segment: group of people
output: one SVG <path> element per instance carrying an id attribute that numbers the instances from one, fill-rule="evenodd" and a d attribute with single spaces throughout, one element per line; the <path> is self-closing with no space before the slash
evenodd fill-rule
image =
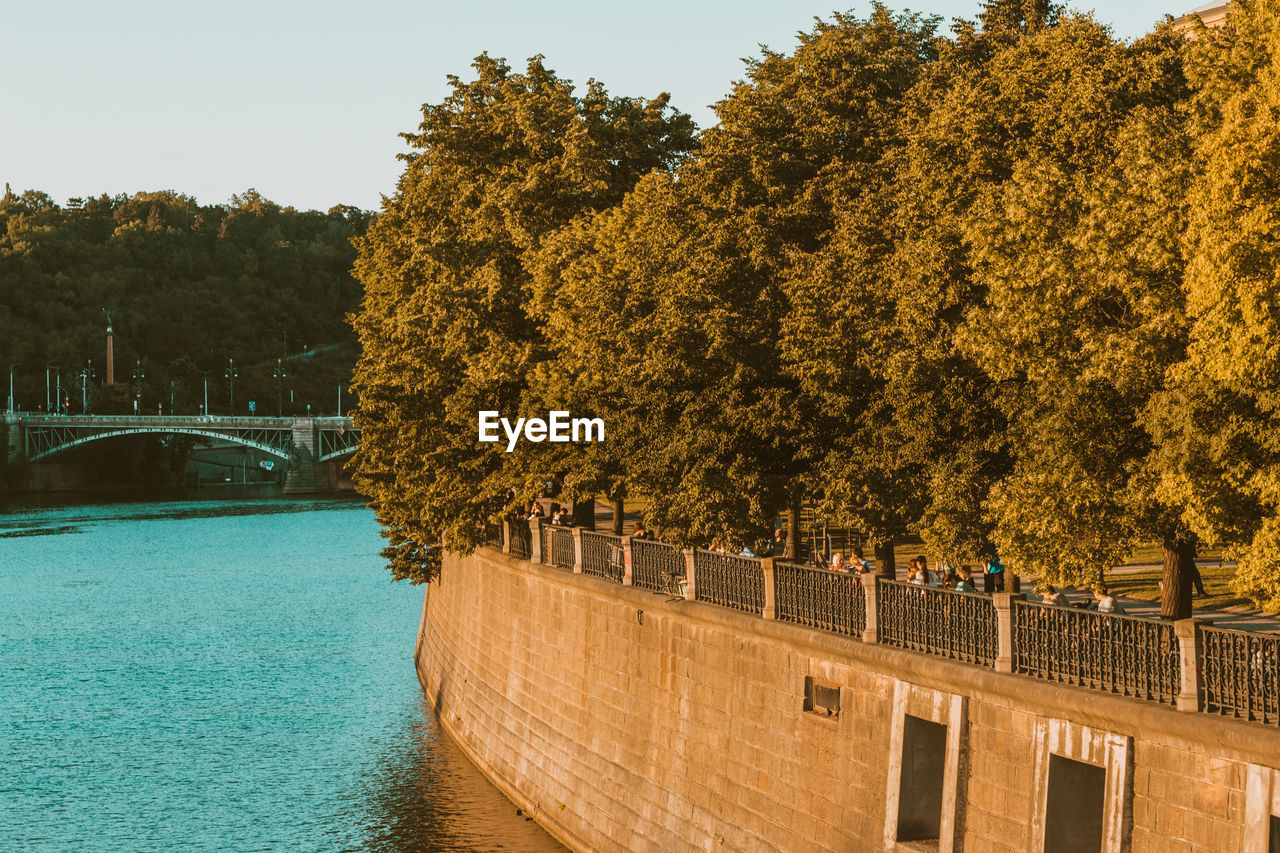
<path id="1" fill-rule="evenodd" d="M 558 526 L 572 526 L 572 515 L 565 507 L 555 507 L 551 517 L 549 523 Z M 532 501 L 522 515 L 525 520 L 530 521 L 546 518 L 546 511 L 540 501 Z"/>

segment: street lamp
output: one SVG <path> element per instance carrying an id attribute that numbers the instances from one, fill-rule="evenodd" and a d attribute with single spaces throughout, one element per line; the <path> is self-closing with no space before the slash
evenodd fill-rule
<path id="1" fill-rule="evenodd" d="M 82 414 L 88 414 L 88 388 L 95 374 L 92 365 L 92 360 L 90 359 L 86 367 L 81 370 L 80 375 L 82 383 Z"/>
<path id="2" fill-rule="evenodd" d="M 8 408 L 8 412 L 12 414 L 15 410 L 14 386 L 13 373 L 15 367 L 21 366 L 21 363 L 11 363 L 9 366 L 9 385 Z"/>
<path id="3" fill-rule="evenodd" d="M 209 414 L 208 397 L 208 374 L 214 371 L 210 370 L 205 370 L 203 371 L 199 371 L 203 377 L 204 399 L 202 414 L 207 416 Z"/>
<path id="4" fill-rule="evenodd" d="M 233 359 L 229 357 L 229 363 L 226 369 L 225 374 L 229 382 L 229 397 L 231 413 L 234 415 L 234 382 L 238 373 L 234 365 Z"/>
<path id="5" fill-rule="evenodd" d="M 135 414 L 140 414 L 141 406 L 141 402 L 142 380 L 146 377 L 139 358 L 133 371 L 133 377 L 136 384 L 135 407 Z"/>
<path id="6" fill-rule="evenodd" d="M 287 375 L 282 363 L 282 359 L 278 359 L 277 367 L 273 371 L 274 378 L 277 378 L 278 392 L 278 411 L 277 416 L 282 418 L 282 381 Z"/>
<path id="7" fill-rule="evenodd" d="M 170 416 L 173 416 L 174 412 L 175 390 L 175 380 L 170 379 L 169 383 L 170 397 Z"/>

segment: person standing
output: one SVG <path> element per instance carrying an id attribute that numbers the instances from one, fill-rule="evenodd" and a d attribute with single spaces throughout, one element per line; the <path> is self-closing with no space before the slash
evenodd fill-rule
<path id="1" fill-rule="evenodd" d="M 983 592 L 989 594 L 996 592 L 1004 592 L 1005 588 L 1004 573 L 1004 568 L 997 554 L 993 553 L 983 563 Z"/>

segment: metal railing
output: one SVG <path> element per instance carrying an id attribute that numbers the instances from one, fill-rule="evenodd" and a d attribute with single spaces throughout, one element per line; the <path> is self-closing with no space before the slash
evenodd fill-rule
<path id="1" fill-rule="evenodd" d="M 583 554 L 582 559 L 582 570 L 584 574 L 589 574 L 622 583 L 624 575 L 624 561 L 621 542 L 622 537 L 585 530 L 581 532 Z"/>
<path id="2" fill-rule="evenodd" d="M 675 595 L 682 595 L 681 584 L 685 580 L 686 566 L 684 553 L 676 546 L 648 540 L 632 539 L 630 544 L 632 555 L 632 586 Z"/>
<path id="3" fill-rule="evenodd" d="M 544 561 L 561 568 L 572 570 L 574 565 L 575 551 L 572 530 L 566 527 L 551 525 L 546 528 L 551 549 L 549 561 L 544 555 Z"/>
<path id="4" fill-rule="evenodd" d="M 531 545 L 531 531 L 527 521 L 520 519 L 512 519 L 507 524 L 511 539 L 510 550 L 511 554 L 528 560 L 532 555 Z"/>
<path id="5" fill-rule="evenodd" d="M 1275 725 L 1280 724 L 1280 635 L 1227 629 L 1200 625 L 1202 645 L 1200 662 L 1204 695 L 1204 711 Z"/>
<path id="6" fill-rule="evenodd" d="M 864 592 L 858 575 L 784 562 L 774 561 L 774 572 L 776 619 L 852 636 L 860 636 L 866 626 L 866 609 Z"/>
<path id="7" fill-rule="evenodd" d="M 1096 612 L 1077 608 L 1014 600 L 1012 604 L 1013 672 L 1045 680 L 1070 684 L 1175 705 L 1180 686 L 1180 650 L 1172 621 Z"/>
<path id="8" fill-rule="evenodd" d="M 877 578 L 877 601 L 879 641 L 885 644 L 986 666 L 993 666 L 997 649 L 996 616 L 992 600 L 986 596 Z"/>
<path id="9" fill-rule="evenodd" d="M 989 596 L 876 578 L 873 598 L 859 576 L 780 561 L 773 562 L 771 574 L 760 560 L 698 549 L 693 552 L 696 600 L 843 635 L 861 638 L 871 621 L 867 604 L 875 602 L 875 642 L 988 667 L 1013 674 L 1275 726 L 1280 725 L 1280 634 L 1233 630 L 1208 625 L 1106 613 L 1026 601 L 1016 594 L 997 603 Z M 620 537 L 581 530 L 582 572 L 620 582 L 624 579 L 625 549 L 630 548 L 632 586 L 683 597 L 688 552 L 666 543 L 631 538 L 625 547 Z M 511 554 L 528 558 L 533 534 L 543 538 L 543 562 L 572 570 L 576 557 L 573 529 L 541 524 L 535 534 L 525 521 L 508 522 Z M 485 526 L 486 541 L 501 539 L 501 527 Z M 764 588 L 771 577 L 773 597 Z"/>
<path id="10" fill-rule="evenodd" d="M 501 523 L 487 522 L 483 526 L 482 534 L 484 542 L 487 545 L 501 549 L 503 536 Z"/>
<path id="11" fill-rule="evenodd" d="M 763 569 L 758 559 L 728 555 L 697 549 L 694 553 L 694 582 L 696 599 L 760 615 L 763 611 L 765 597 Z"/>

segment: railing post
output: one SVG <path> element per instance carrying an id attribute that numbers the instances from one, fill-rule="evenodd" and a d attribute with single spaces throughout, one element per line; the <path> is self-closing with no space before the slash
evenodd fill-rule
<path id="1" fill-rule="evenodd" d="M 691 601 L 696 600 L 696 594 L 695 549 L 684 549 L 686 582 L 684 595 L 685 599 Z"/>
<path id="2" fill-rule="evenodd" d="M 763 575 L 764 593 L 764 600 L 762 615 L 763 619 L 776 619 L 776 596 L 774 558 L 768 557 L 760 560 Z"/>
<path id="3" fill-rule="evenodd" d="M 531 536 L 530 543 L 530 560 L 534 563 L 545 563 L 542 548 L 540 530 L 542 521 L 535 517 L 528 521 Z"/>
<path id="4" fill-rule="evenodd" d="M 878 637 L 877 575 L 869 572 L 859 575 L 864 595 L 865 625 L 862 635 L 862 641 L 869 643 L 878 643 Z"/>
<path id="5" fill-rule="evenodd" d="M 507 554 L 512 554 L 511 550 L 512 536 L 511 534 L 513 521 L 505 517 L 502 521 L 502 553 Z"/>
<path id="6" fill-rule="evenodd" d="M 1014 648 L 1013 615 L 1013 600 L 1026 600 L 1022 593 L 1007 592 L 1001 593 L 993 593 L 992 601 L 996 617 L 997 639 L 997 647 L 994 665 L 995 672 L 1009 673 L 1013 671 Z"/>
<path id="7" fill-rule="evenodd" d="M 630 535 L 623 535 L 620 540 L 620 547 L 622 552 L 623 566 L 623 573 L 622 584 L 625 586 L 633 586 L 633 580 L 632 569 L 633 563 L 631 542 L 632 538 Z"/>
<path id="8" fill-rule="evenodd" d="M 1202 636 L 1199 627 L 1213 624 L 1211 620 L 1193 617 L 1177 620 L 1173 623 L 1174 633 L 1179 646 L 1180 660 L 1180 683 L 1179 692 L 1176 698 L 1176 708 L 1180 711 L 1200 711 L 1203 682 L 1201 664 Z"/>
<path id="9" fill-rule="evenodd" d="M 574 549 L 573 564 L 572 569 L 574 573 L 582 573 L 583 567 L 583 557 L 582 538 L 581 536 L 583 528 L 578 527 L 571 528 Z"/>

